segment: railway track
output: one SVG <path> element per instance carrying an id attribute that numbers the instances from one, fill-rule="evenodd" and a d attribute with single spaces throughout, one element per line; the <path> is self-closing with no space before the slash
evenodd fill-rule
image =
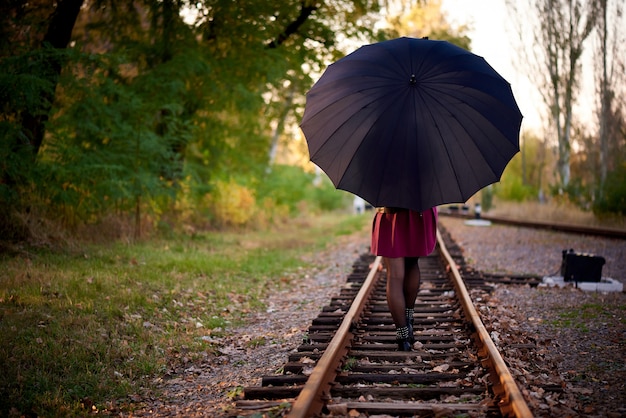
<path id="1" fill-rule="evenodd" d="M 440 225 L 439 228 L 448 251 L 451 257 L 454 261 L 465 283 L 471 288 L 481 288 L 490 292 L 495 284 L 502 284 L 527 285 L 535 288 L 543 282 L 541 275 L 524 275 L 488 273 L 476 270 L 465 262 L 462 249 L 456 244 L 444 227 Z"/>
<path id="2" fill-rule="evenodd" d="M 438 246 L 431 256 L 420 259 L 422 282 L 415 308 L 414 330 L 416 342 L 411 352 L 396 351 L 395 328 L 387 308 L 385 294 L 385 272 L 380 267 L 380 257 L 364 255 L 355 263 L 345 285 L 313 322 L 303 343 L 289 357 L 280 374 L 263 377 L 261 386 L 244 387 L 242 399 L 237 401 L 233 416 L 304 417 L 331 416 L 365 416 L 385 414 L 389 416 L 451 416 L 494 417 L 507 416 L 528 417 L 533 416 L 473 305 L 463 279 L 457 269 L 455 260 L 447 250 L 442 234 L 438 233 Z M 472 286 L 474 292 L 488 291 L 483 282 L 475 281 Z"/>
<path id="3" fill-rule="evenodd" d="M 481 219 L 495 223 L 507 225 L 538 229 L 572 233 L 609 238 L 622 239 L 626 239 L 626 230 L 615 228 L 569 224 L 563 223 L 542 221 L 538 220 L 527 220 L 510 218 L 499 216 L 482 215 Z M 440 210 L 438 215 L 467 219 L 474 219 L 474 215 L 467 213 L 459 213 L 456 211 L 444 210 Z"/>

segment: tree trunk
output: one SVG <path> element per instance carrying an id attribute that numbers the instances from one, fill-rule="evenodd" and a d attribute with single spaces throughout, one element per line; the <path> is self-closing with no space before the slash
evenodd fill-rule
<path id="1" fill-rule="evenodd" d="M 279 140 L 284 128 L 285 120 L 286 120 L 292 105 L 293 101 L 294 94 L 294 90 L 292 87 L 287 95 L 286 101 L 284 105 L 283 110 L 279 116 L 275 130 L 272 139 L 269 155 L 268 170 L 271 170 L 271 166 L 274 164 L 278 147 Z"/>
<path id="2" fill-rule="evenodd" d="M 42 144 L 45 132 L 45 125 L 48 120 L 50 111 L 55 97 L 55 91 L 64 62 L 60 54 L 49 54 L 45 59 L 43 65 L 50 69 L 48 73 L 48 78 L 52 87 L 40 98 L 41 108 L 36 112 L 28 112 L 23 115 L 22 120 L 22 125 L 24 132 L 28 138 L 34 158 L 37 155 Z M 42 43 L 42 47 L 46 48 L 50 47 L 56 49 L 64 49 L 68 46 L 75 23 L 84 0 L 60 0 L 53 14 L 45 36 Z"/>
<path id="3" fill-rule="evenodd" d="M 601 0 L 602 14 L 600 31 L 600 35 L 602 66 L 602 73 L 600 83 L 600 111 L 599 130 L 600 152 L 600 185 L 599 190 L 602 198 L 603 190 L 607 175 L 608 155 L 607 123 L 611 105 L 610 103 L 608 87 L 607 56 L 607 37 L 608 33 L 607 26 L 607 19 L 608 9 L 606 0 Z"/>
<path id="4" fill-rule="evenodd" d="M 581 69 L 579 61 L 582 55 L 584 42 L 592 32 L 596 22 L 596 11 L 594 3 L 584 4 L 576 0 L 561 1 L 557 0 L 543 0 L 537 5 L 536 12 L 540 19 L 542 32 L 539 36 L 539 44 L 544 47 L 547 70 L 550 75 L 551 94 L 546 95 L 546 104 L 550 107 L 555 130 L 557 134 L 558 148 L 558 154 L 557 167 L 561 185 L 567 188 L 570 178 L 571 132 L 573 103 L 578 92 L 578 81 Z"/>

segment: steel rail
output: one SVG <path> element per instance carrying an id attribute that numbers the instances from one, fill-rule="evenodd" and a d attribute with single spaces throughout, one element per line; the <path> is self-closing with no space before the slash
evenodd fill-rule
<path id="1" fill-rule="evenodd" d="M 290 412 L 287 416 L 291 418 L 306 418 L 318 415 L 321 411 L 324 405 L 323 395 L 329 388 L 336 375 L 340 361 L 347 353 L 351 342 L 354 336 L 352 332 L 353 325 L 357 323 L 363 312 L 366 302 L 370 297 L 377 281 L 376 277 L 382 257 L 378 256 L 373 263 L 369 273 L 342 322 L 323 354 L 317 363 L 293 405 Z"/>
<path id="2" fill-rule="evenodd" d="M 530 410 L 498 350 L 481 320 L 479 315 L 475 308 L 461 276 L 450 254 L 446 248 L 439 230 L 437 230 L 437 238 L 440 248 L 440 253 L 446 264 L 450 266 L 450 273 L 459 299 L 466 315 L 471 322 L 482 344 L 489 363 L 498 377 L 504 397 L 500 406 L 502 412 L 506 415 L 513 413 L 515 417 L 522 418 L 531 418 L 533 415 Z"/>
<path id="3" fill-rule="evenodd" d="M 330 393 L 330 387 L 337 375 L 342 359 L 347 353 L 354 337 L 353 331 L 356 325 L 361 318 L 366 302 L 370 299 L 378 279 L 377 275 L 382 257 L 376 257 L 367 277 L 334 335 L 293 404 L 287 418 L 308 418 L 320 414 Z M 441 257 L 446 265 L 450 266 L 449 275 L 467 319 L 471 324 L 482 347 L 479 349 L 483 364 L 489 365 L 494 377 L 494 392 L 500 396 L 500 401 L 497 405 L 505 416 L 514 416 L 518 418 L 527 418 L 533 416 L 497 348 L 491 339 L 474 306 L 461 276 L 438 229 L 437 236 Z"/>
<path id="4" fill-rule="evenodd" d="M 521 227 L 549 230 L 578 234 L 583 234 L 602 237 L 620 239 L 626 239 L 626 230 L 617 228 L 601 227 L 561 223 L 536 220 L 526 220 L 497 216 L 486 215 L 482 214 L 480 219 L 499 224 Z M 470 214 L 452 213 L 444 210 L 440 210 L 438 215 L 457 218 L 468 219 L 473 219 L 476 217 Z"/>

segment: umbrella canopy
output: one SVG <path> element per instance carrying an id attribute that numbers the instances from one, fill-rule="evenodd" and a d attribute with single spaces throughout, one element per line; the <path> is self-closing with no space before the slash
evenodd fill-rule
<path id="1" fill-rule="evenodd" d="M 506 165 L 519 150 L 519 133 L 522 117 L 509 85 L 484 59 L 448 42 L 405 37 L 364 46 L 330 65 L 308 93 L 301 128 L 307 140 L 311 160 L 327 174 L 337 188 L 354 193 L 375 206 L 386 206 L 424 210 L 444 203 L 462 203 L 482 188 L 499 180 Z"/>

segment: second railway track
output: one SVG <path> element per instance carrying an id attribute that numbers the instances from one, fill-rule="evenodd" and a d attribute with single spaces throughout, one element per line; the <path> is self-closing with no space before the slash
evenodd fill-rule
<path id="1" fill-rule="evenodd" d="M 411 352 L 396 351 L 394 325 L 386 305 L 385 292 L 385 271 L 379 268 L 380 258 L 364 255 L 355 264 L 345 286 L 313 322 L 302 345 L 290 355 L 280 374 L 263 377 L 261 386 L 244 388 L 243 398 L 237 401 L 233 416 L 288 416 L 293 417 L 386 415 L 391 416 L 453 416 L 492 417 L 509 416 L 528 417 L 532 415 L 475 309 L 453 259 L 446 248 L 442 237 L 438 233 L 438 246 L 431 256 L 420 259 L 421 285 L 415 308 L 414 330 L 416 342 Z"/>

